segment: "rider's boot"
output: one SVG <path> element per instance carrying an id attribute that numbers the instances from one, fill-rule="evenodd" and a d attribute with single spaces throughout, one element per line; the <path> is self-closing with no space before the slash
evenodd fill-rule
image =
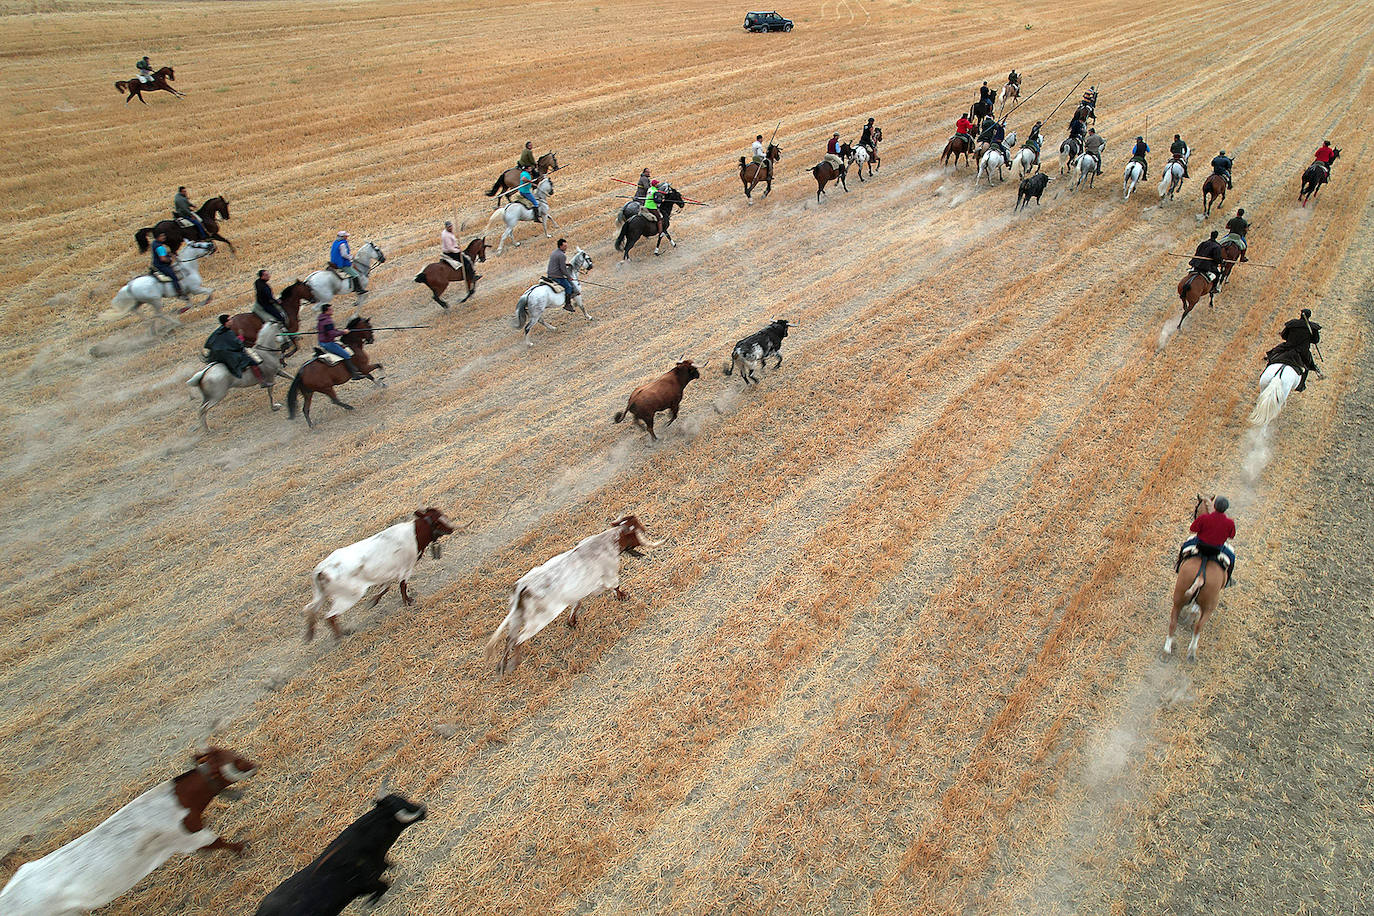
<path id="1" fill-rule="evenodd" d="M 366 377 L 358 371 L 358 370 L 350 358 L 345 358 L 342 363 L 351 375 L 351 380 L 360 380 Z"/>
<path id="2" fill-rule="evenodd" d="M 1307 370 L 1304 370 L 1299 383 L 1294 390 L 1297 391 L 1304 391 L 1306 387 L 1307 376 L 1308 374 Z"/>
<path id="3" fill-rule="evenodd" d="M 257 364 L 253 364 L 248 367 L 260 385 L 262 387 L 266 388 L 271 387 L 271 384 L 264 375 L 262 370 Z"/>

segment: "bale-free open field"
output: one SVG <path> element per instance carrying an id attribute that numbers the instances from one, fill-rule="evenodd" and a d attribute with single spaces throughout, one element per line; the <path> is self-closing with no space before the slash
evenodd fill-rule
<path id="1" fill-rule="evenodd" d="M 380 913 L 969 913 L 1354 912 L 1370 890 L 1371 716 L 1368 565 L 1311 565 L 1370 543 L 1368 384 L 1374 225 L 1369 176 L 1374 5 L 1347 1 L 1191 2 L 795 2 L 791 34 L 746 35 L 742 7 L 716 2 L 0 2 L 0 68 L 6 141 L 0 149 L 0 422 L 0 835 L 0 882 L 184 766 L 203 730 L 262 764 L 241 801 L 211 806 L 209 824 L 250 849 L 174 860 L 103 912 L 244 914 L 366 808 L 382 781 L 429 806 L 430 816 L 403 836 Z M 366 312 L 375 324 L 431 326 L 376 335 L 388 387 L 348 384 L 349 413 L 316 398 L 313 429 L 269 410 L 261 391 L 234 391 L 201 432 L 188 379 L 218 312 L 248 310 L 256 269 L 270 267 L 277 287 L 321 265 L 339 228 L 386 251 Z M 542 271 L 553 244 L 525 223 L 466 304 L 442 312 L 412 278 L 436 253 L 443 219 L 483 235 L 491 183 L 528 140 L 559 155 L 552 209 L 562 235 L 594 256 L 588 323 L 558 310 L 529 351 L 510 323 L 517 297 Z M 1022 137 L 1085 75 L 1098 86 L 1106 172 L 1090 191 L 1052 182 L 1041 204 L 1013 217 L 1014 181 L 988 188 L 936 161 L 959 113 L 1015 66 L 1041 92 L 1010 118 Z M 586 602 L 578 629 L 547 628 L 514 675 L 498 683 L 481 653 L 519 575 L 631 511 L 666 545 L 622 566 L 629 599 Z M 302 643 L 310 569 L 328 553 L 434 504 L 468 526 L 415 572 L 418 607 L 352 611 L 346 640 Z M 237 258 L 222 250 L 202 264 L 216 298 L 153 341 L 141 319 L 107 315 L 115 291 L 147 266 L 132 233 L 166 214 L 180 184 L 194 200 L 227 195 Z M 1192 664 L 1160 659 L 1175 552 L 1198 491 L 1232 498 L 1242 565 Z M 1294 396 L 1265 440 L 1247 432 L 1263 353 L 1304 305 L 1322 325 L 1326 376 Z M 1160 350 L 1187 252 L 1242 205 L 1253 222 L 1250 255 L 1211 310 L 1204 303 Z M 707 206 L 674 214 L 675 247 L 618 264 L 613 217 L 624 184 L 646 166 Z M 611 419 L 629 392 L 687 354 L 704 369 L 660 443 Z M 881 170 L 816 204 L 812 167 L 833 130 L 852 140 L 870 116 L 884 129 Z M 732 343 L 778 316 L 797 321 L 780 368 L 751 391 L 720 373 Z M 783 157 L 770 198 L 746 205 L 736 160 L 776 126 Z M 112 88 L 143 54 L 175 67 L 184 102 L 160 92 L 126 105 Z M 1153 187 L 1175 131 L 1197 150 L 1183 198 L 1161 205 Z M 1219 213 L 1200 221 L 1205 164 L 1221 147 L 1236 156 L 1236 187 Z M 1330 183 L 1306 209 L 1296 206 L 1298 176 L 1325 137 L 1344 149 Z M 1298 679 L 1307 714 L 1283 713 L 1289 673 L 1308 672 L 1334 618 L 1343 629 L 1321 666 L 1342 677 Z M 1150 180 L 1123 203 L 1119 178 L 1137 133 L 1152 145 Z M 1048 171 L 1071 112 L 1067 104 L 1046 121 Z"/>

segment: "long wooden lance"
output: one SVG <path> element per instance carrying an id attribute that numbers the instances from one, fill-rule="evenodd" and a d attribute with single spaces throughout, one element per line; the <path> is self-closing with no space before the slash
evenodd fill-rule
<path id="1" fill-rule="evenodd" d="M 1081 84 L 1086 79 L 1090 72 L 1084 75 L 1069 91 L 1061 102 L 1041 121 L 1049 121 L 1064 103 L 1068 100 Z"/>
<path id="2" fill-rule="evenodd" d="M 415 329 L 427 329 L 432 326 L 382 326 L 384 327 L 362 328 L 357 328 L 347 329 L 342 333 L 346 334 L 350 331 L 367 330 L 373 331 L 392 330 Z M 307 331 L 303 332 L 281 332 L 287 336 L 297 336 L 318 335 L 318 331 Z"/>
<path id="3" fill-rule="evenodd" d="M 711 204 L 699 201 L 684 197 L 682 198 L 685 202 L 699 205 L 708 206 Z M 638 187 L 637 182 L 633 182 L 627 181 L 610 176 L 610 180 Z"/>
<path id="4" fill-rule="evenodd" d="M 770 137 L 769 143 L 769 147 L 772 147 L 774 141 L 777 133 L 780 128 L 781 121 L 779 121 L 774 131 Z"/>
<path id="5" fill-rule="evenodd" d="M 1029 101 L 1036 94 L 1048 85 L 1048 79 L 1043 85 L 1035 90 L 1023 99 L 1019 98 L 1007 112 L 1003 116 L 999 121 L 1005 126 L 1005 122 L 1016 109 L 1022 104 Z"/>
<path id="6" fill-rule="evenodd" d="M 1246 260 L 1244 263 L 1252 266 L 1270 269 L 1277 269 L 1280 265 L 1269 265 Z M 1191 259 L 1198 255 L 1188 255 L 1165 252 L 1170 256 Z M 1240 263 L 1240 259 L 1234 259 L 1222 258 L 1223 261 L 1229 263 Z"/>

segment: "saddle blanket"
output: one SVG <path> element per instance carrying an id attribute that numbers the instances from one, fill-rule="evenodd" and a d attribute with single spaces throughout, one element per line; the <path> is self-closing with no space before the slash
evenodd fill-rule
<path id="1" fill-rule="evenodd" d="M 461 255 L 453 255 L 446 253 L 441 253 L 441 260 L 457 270 L 462 271 L 465 269 Z"/>
<path id="2" fill-rule="evenodd" d="M 187 230 L 196 230 L 195 223 L 184 217 L 175 217 L 175 221 L 180 228 Z"/>
<path id="3" fill-rule="evenodd" d="M 1218 240 L 1223 246 L 1227 244 L 1235 244 L 1243 251 L 1247 249 L 1247 244 L 1244 238 L 1233 232 L 1229 232 Z"/>
<path id="4" fill-rule="evenodd" d="M 838 172 L 842 166 L 842 162 L 839 156 L 832 154 L 827 154 L 823 157 L 823 161 L 830 164 L 833 170 Z"/>
<path id="5" fill-rule="evenodd" d="M 962 141 L 967 141 L 970 146 L 972 146 L 974 141 L 972 136 L 965 134 L 957 134 L 951 136 L 949 142 Z"/>
<path id="6" fill-rule="evenodd" d="M 316 347 L 315 350 L 315 358 L 331 366 L 342 362 L 342 358 L 337 355 Z M 348 353 L 350 358 L 354 355 L 352 349 L 340 344 L 341 347 Z"/>
<path id="7" fill-rule="evenodd" d="M 1176 572 L 1180 569 L 1183 561 L 1200 555 L 1199 549 L 1200 545 L 1198 539 L 1194 536 L 1185 541 L 1181 547 L 1175 565 Z M 1227 574 L 1227 587 L 1230 587 L 1230 579 L 1236 558 L 1234 550 L 1228 546 L 1221 546 L 1218 556 L 1208 558 L 1218 561 Z"/>

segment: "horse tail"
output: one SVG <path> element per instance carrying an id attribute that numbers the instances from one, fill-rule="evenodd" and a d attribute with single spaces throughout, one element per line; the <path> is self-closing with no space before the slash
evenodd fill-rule
<path id="1" fill-rule="evenodd" d="M 1281 407 L 1280 401 L 1282 386 L 1281 378 L 1283 370 L 1279 370 L 1261 392 L 1250 418 L 1250 424 L 1260 427 L 1266 426 L 1274 420 L 1279 414 Z"/>
<path id="2" fill-rule="evenodd" d="M 739 156 L 739 164 L 742 171 L 746 166 L 746 161 L 744 156 Z"/>
<path id="3" fill-rule="evenodd" d="M 114 84 L 114 88 L 122 95 L 126 90 L 127 81 L 116 81 Z"/>
<path id="4" fill-rule="evenodd" d="M 302 376 L 303 366 L 301 370 L 297 372 L 288 391 L 288 419 L 295 419 L 298 397 L 302 394 L 303 388 Z"/>
<path id="5" fill-rule="evenodd" d="M 146 253 L 149 249 L 150 244 L 148 239 L 152 230 L 151 227 L 145 227 L 137 231 L 134 236 L 138 249 L 141 253 Z"/>
<path id="6" fill-rule="evenodd" d="M 626 408 L 616 413 L 613 418 L 613 422 L 618 424 L 622 422 L 628 413 L 630 413 L 633 403 L 633 395 L 627 403 Z"/>
<path id="7" fill-rule="evenodd" d="M 629 229 L 628 222 L 622 225 L 620 233 L 614 243 L 614 248 L 617 252 L 622 250 L 622 246 L 627 240 Z"/>
<path id="8" fill-rule="evenodd" d="M 198 388 L 205 375 L 210 367 L 206 366 L 194 374 L 187 380 L 186 384 L 189 386 Z"/>
<path id="9" fill-rule="evenodd" d="M 1184 592 L 1184 597 L 1190 601 L 1195 600 L 1198 593 L 1205 586 L 1206 580 L 1206 571 L 1208 560 L 1206 557 L 1199 557 L 1200 561 L 1199 569 L 1188 589 Z"/>
<path id="10" fill-rule="evenodd" d="M 527 291 L 518 301 L 514 325 L 518 329 L 522 329 L 525 325 L 529 315 L 528 302 L 530 293 Z"/>
<path id="11" fill-rule="evenodd" d="M 426 283 L 424 270 L 422 271 L 416 275 L 414 279 L 414 283 Z"/>

